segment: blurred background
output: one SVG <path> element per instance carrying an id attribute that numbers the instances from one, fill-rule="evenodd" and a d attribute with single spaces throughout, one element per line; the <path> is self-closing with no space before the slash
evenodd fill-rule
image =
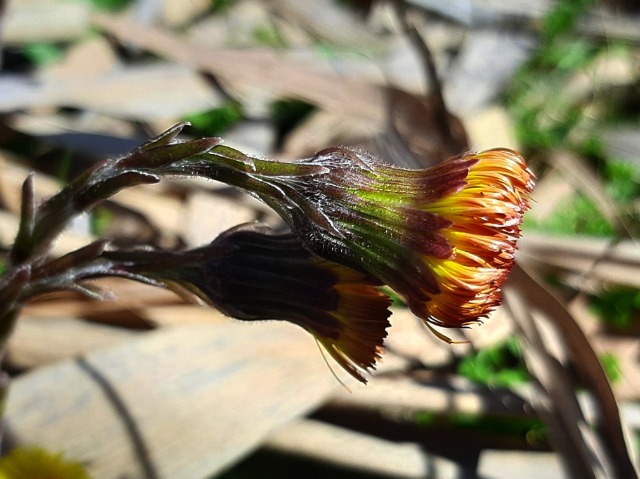
<path id="1" fill-rule="evenodd" d="M 173 293 L 125 281 L 101 281 L 101 286 L 113 292 L 113 301 L 97 302 L 70 293 L 46 296 L 26 306 L 2 364 L 13 378 L 5 410 L 3 448 L 35 445 L 81 463 L 94 478 L 251 478 L 255 477 L 436 478 L 634 478 L 640 428 L 640 246 L 640 7 L 635 0 L 407 0 L 15 0 L 0 2 L 0 270 L 17 231 L 21 183 L 34 170 L 37 196 L 45 198 L 93 163 L 122 154 L 179 121 L 192 123 L 184 132 L 192 137 L 217 136 L 243 152 L 278 159 L 304 158 L 325 147 L 341 144 L 366 149 L 384 160 L 408 167 L 427 167 L 464 151 L 506 146 L 521 151 L 538 177 L 532 208 L 525 217 L 517 267 L 505 290 L 505 304 L 478 328 L 444 332 L 459 342 L 447 345 L 424 328 L 401 304 L 395 305 L 383 360 L 367 386 L 353 383 L 336 365 L 326 363 L 310 335 L 288 323 L 241 324 L 209 309 L 185 303 Z M 71 251 L 99 236 L 123 245 L 142 242 L 165 248 L 198 247 L 233 225 L 256 220 L 279 226 L 279 218 L 261 203 L 213 181 L 177 180 L 126 190 L 73 223 L 56 244 L 54 254 Z"/>

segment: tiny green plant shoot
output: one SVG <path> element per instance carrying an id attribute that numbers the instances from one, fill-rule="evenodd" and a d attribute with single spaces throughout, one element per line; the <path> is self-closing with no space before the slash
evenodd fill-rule
<path id="1" fill-rule="evenodd" d="M 462 327 L 478 322 L 500 304 L 500 288 L 513 266 L 520 226 L 535 179 L 515 150 L 499 149 L 459 155 L 429 169 L 413 170 L 388 165 L 359 150 L 337 147 L 323 150 L 311 158 L 286 163 L 255 158 L 223 145 L 219 137 L 184 141 L 177 139 L 186 124 L 178 124 L 119 159 L 101 162 L 71 181 L 57 194 L 36 205 L 31 175 L 23 182 L 20 227 L 0 280 L 0 346 L 3 350 L 23 305 L 33 297 L 56 290 L 72 290 L 100 300 L 105 294 L 88 280 L 109 276 L 122 277 L 152 285 L 188 291 L 232 317 L 247 321 L 281 319 L 304 327 L 348 373 L 366 383 L 364 373 L 374 368 L 383 350 L 391 301 L 382 286 L 398 295 L 427 326 Z M 51 244 L 73 218 L 85 213 L 124 188 L 156 183 L 164 177 L 204 177 L 224 182 L 257 197 L 275 210 L 292 231 L 277 234 L 262 224 L 241 224 L 198 248 L 176 251 L 150 249 L 147 245 L 121 250 L 105 237 L 61 257 L 51 257 Z"/>

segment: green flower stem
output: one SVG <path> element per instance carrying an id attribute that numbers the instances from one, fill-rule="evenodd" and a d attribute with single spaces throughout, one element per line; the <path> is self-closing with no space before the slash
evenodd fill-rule
<path id="1" fill-rule="evenodd" d="M 255 158 L 223 145 L 217 145 L 208 152 L 162 168 L 162 174 L 196 176 L 212 179 L 240 189 L 260 199 L 279 214 L 288 223 L 301 231 L 309 229 L 299 222 L 299 217 L 304 217 L 337 237 L 342 237 L 341 233 L 336 229 L 331 220 L 310 202 L 303 193 L 307 182 L 314 177 L 328 176 L 329 169 L 325 166 L 306 161 L 284 162 Z"/>

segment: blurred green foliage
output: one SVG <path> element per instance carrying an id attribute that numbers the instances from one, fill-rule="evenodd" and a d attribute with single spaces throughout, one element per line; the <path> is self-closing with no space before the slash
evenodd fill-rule
<path id="1" fill-rule="evenodd" d="M 26 45 L 22 49 L 22 53 L 33 66 L 39 67 L 57 63 L 63 56 L 63 51 L 61 47 L 53 43 L 43 42 L 37 42 Z"/>
<path id="2" fill-rule="evenodd" d="M 608 352 L 603 354 L 599 358 L 605 372 L 611 383 L 615 383 L 621 379 L 622 375 L 617 357 L 612 353 Z"/>
<path id="3" fill-rule="evenodd" d="M 624 91 L 613 95 L 611 91 L 595 88 L 589 95 L 577 93 L 572 85 L 577 73 L 586 72 L 605 52 L 608 58 L 621 57 L 629 61 L 629 46 L 611 40 L 575 35 L 575 26 L 581 15 L 593 4 L 595 0 L 560 0 L 544 18 L 540 31 L 540 45 L 530 60 L 521 68 L 504 97 L 505 103 L 515 121 L 516 133 L 526 155 L 530 157 L 538 153 L 542 156 L 551 149 L 563 149 L 575 152 L 596 168 L 608 194 L 617 205 L 621 214 L 635 216 L 631 203 L 640 197 L 640 168 L 630 163 L 608 157 L 598 136 L 603 127 L 627 122 L 639 114 L 623 114 Z M 525 215 L 523 228 L 559 235 L 587 235 L 613 238 L 617 234 L 588 195 L 578 192 L 559 203 L 551 215 L 542 221 L 536 221 L 533 217 Z M 631 216 L 626 223 L 632 225 L 639 222 Z"/>
<path id="4" fill-rule="evenodd" d="M 480 433 L 504 436 L 515 436 L 525 438 L 528 443 L 537 447 L 548 447 L 549 441 L 547 429 L 543 421 L 537 418 L 517 417 L 499 417 L 476 414 L 457 413 L 441 416 L 428 411 L 422 411 L 414 415 L 415 424 L 424 428 L 457 428 Z"/>
<path id="5" fill-rule="evenodd" d="M 285 38 L 281 34 L 278 29 L 272 26 L 264 26 L 260 27 L 256 27 L 252 32 L 252 37 L 257 44 L 272 48 L 285 48 L 287 45 Z"/>
<path id="6" fill-rule="evenodd" d="M 559 203 L 550 216 L 542 221 L 537 221 L 529 215 L 525 215 L 523 227 L 525 231 L 529 229 L 553 234 L 566 235 L 583 235 L 613 237 L 615 233 L 614 227 L 608 222 L 590 198 L 582 193 L 576 193 L 571 197 Z M 621 211 L 625 211 L 628 203 L 636 201 L 640 196 L 640 167 L 630 162 L 610 160 L 604 163 L 600 173 L 606 191 L 613 201 L 617 203 Z"/>
<path id="7" fill-rule="evenodd" d="M 210 3 L 211 7 L 211 11 L 214 13 L 221 13 L 231 8 L 235 2 L 235 0 L 211 0 Z"/>
<path id="8" fill-rule="evenodd" d="M 230 102 L 217 108 L 192 114 L 185 117 L 184 120 L 190 122 L 192 127 L 191 131 L 193 135 L 200 136 L 217 136 L 222 134 L 230 128 L 241 121 L 244 115 L 242 106 L 238 103 L 234 102 Z"/>
<path id="9" fill-rule="evenodd" d="M 476 431 L 494 434 L 524 436 L 530 444 L 539 446 L 544 444 L 548 444 L 548 439 L 546 427 L 541 419 L 533 418 L 499 417 L 489 417 L 485 415 L 467 414 L 452 414 L 449 419 L 452 424 L 458 427 Z"/>
<path id="10" fill-rule="evenodd" d="M 458 374 L 465 377 L 474 382 L 486 385 L 506 387 L 528 381 L 528 374 L 521 354 L 519 344 L 513 336 L 503 343 L 491 347 L 483 348 L 472 354 L 463 358 L 458 365 Z"/>
<path id="11" fill-rule="evenodd" d="M 562 202 L 556 208 L 550 216 L 543 221 L 538 221 L 525 215 L 524 219 L 523 228 L 525 231 L 529 229 L 554 234 L 563 235 L 578 234 L 596 236 L 603 236 L 610 237 L 614 235 L 614 229 L 607 221 L 589 198 L 582 194 L 577 194 L 572 197 Z"/>
<path id="12" fill-rule="evenodd" d="M 91 213 L 91 233 L 96 236 L 102 236 L 105 232 L 112 221 L 114 217 L 114 213 L 107 208 L 98 206 Z"/>
<path id="13" fill-rule="evenodd" d="M 110 12 L 118 12 L 123 10 L 130 6 L 133 2 L 133 0 L 84 0 L 89 2 L 96 9 L 105 11 Z"/>
<path id="14" fill-rule="evenodd" d="M 544 44 L 549 44 L 556 40 L 559 36 L 572 32 L 580 15 L 585 12 L 587 8 L 593 4 L 595 0 L 566 0 L 557 2 L 553 8 L 548 12 L 543 21 L 540 33 L 541 38 Z"/>
<path id="15" fill-rule="evenodd" d="M 605 290 L 598 295 L 591 298 L 591 306 L 601 320 L 608 326 L 616 330 L 624 330 L 629 328 L 635 324 L 640 318 L 640 291 L 635 289 L 627 288 L 616 288 L 609 290 Z"/>
<path id="16" fill-rule="evenodd" d="M 505 97 L 507 107 L 515 120 L 516 133 L 525 150 L 531 150 L 564 146 L 571 140 L 571 133 L 583 118 L 583 105 L 566 94 L 565 89 L 567 82 L 574 72 L 587 66 L 594 60 L 603 45 L 589 39 L 576 37 L 571 35 L 576 22 L 580 16 L 591 4 L 593 0 L 562 0 L 544 17 L 540 33 L 541 43 L 535 53 L 516 75 Z"/>
<path id="17" fill-rule="evenodd" d="M 276 127 L 277 143 L 279 144 L 293 128 L 299 125 L 310 115 L 316 110 L 316 107 L 306 102 L 295 99 L 283 99 L 272 102 L 270 116 Z"/>
<path id="18" fill-rule="evenodd" d="M 65 150 L 60 154 L 56 172 L 56 178 L 60 183 L 61 187 L 65 185 L 70 181 L 71 171 L 73 163 L 73 153 L 69 150 Z"/>
<path id="19" fill-rule="evenodd" d="M 607 182 L 607 192 L 611 198 L 620 203 L 636 201 L 640 196 L 640 166 L 631 162 L 623 161 L 608 161 L 605 166 L 605 171 L 603 172 Z"/>

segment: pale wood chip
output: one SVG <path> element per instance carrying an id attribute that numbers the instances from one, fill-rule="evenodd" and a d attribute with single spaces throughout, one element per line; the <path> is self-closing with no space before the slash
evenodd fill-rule
<path id="1" fill-rule="evenodd" d="M 19 319 L 7 347 L 7 359 L 13 367 L 30 369 L 77 357 L 89 353 L 110 347 L 138 336 L 141 333 L 131 330 L 92 323 L 78 319 L 61 317 L 39 318 L 22 315 Z"/>
<path id="2" fill-rule="evenodd" d="M 314 37 L 318 37 L 328 42 L 368 51 L 384 49 L 385 43 L 381 38 L 375 35 L 361 22 L 356 18 L 354 13 L 345 8 L 341 8 L 330 0 L 272 0 L 271 5 L 277 10 L 279 14 L 289 19 L 293 23 L 303 25 Z"/>
<path id="3" fill-rule="evenodd" d="M 92 242 L 95 238 L 91 236 L 75 232 L 70 230 L 65 230 L 54 242 L 51 251 L 51 255 L 56 257 L 78 249 Z M 0 210 L 0 244 L 6 247 L 13 245 L 18 229 L 18 217 Z"/>
<path id="4" fill-rule="evenodd" d="M 4 79 L 0 86 L 12 94 L 0 96 L 0 111 L 6 112 L 28 108 L 47 106 L 69 106 L 119 117 L 144 120 L 165 119 L 176 119 L 188 114 L 214 108 L 220 105 L 221 97 L 196 73 L 189 69 L 179 65 L 157 62 L 152 64 L 131 66 L 110 72 L 98 77 L 70 79 L 63 81 L 49 79 L 36 82 L 21 77 Z"/>
<path id="5" fill-rule="evenodd" d="M 211 0 L 166 0 L 162 2 L 162 15 L 164 23 L 172 27 L 180 27 L 184 26 L 207 12 L 211 5 Z"/>
<path id="6" fill-rule="evenodd" d="M 303 419 L 291 423 L 270 435 L 264 445 L 266 449 L 335 465 L 340 468 L 352 469 L 364 474 L 384 475 L 386 477 L 451 479 L 461 477 L 462 467 L 451 460 L 428 452 L 420 444 L 407 442 L 395 442 L 314 420 Z"/>
<path id="7" fill-rule="evenodd" d="M 48 67 L 46 65 L 38 70 L 38 77 L 43 79 L 45 78 L 63 80 L 73 80 L 83 78 L 96 77 L 107 73 L 117 67 L 118 62 L 117 57 L 108 41 L 104 38 L 96 36 L 92 36 L 84 41 L 80 41 L 73 44 L 66 52 L 63 60 Z"/>
<path id="8" fill-rule="evenodd" d="M 218 76 L 232 87 L 246 85 L 280 96 L 291 97 L 308 101 L 321 107 L 345 114 L 374 125 L 382 123 L 384 116 L 384 98 L 382 90 L 376 86 L 350 78 L 344 78 L 338 74 L 319 71 L 311 61 L 300 61 L 290 54 L 263 49 L 246 49 L 242 50 L 214 49 L 180 39 L 166 32 L 107 16 L 98 16 L 94 20 L 99 27 L 124 41 L 195 69 L 206 71 Z"/>
<path id="9" fill-rule="evenodd" d="M 632 240 L 627 240 L 616 242 L 608 238 L 569 236 L 547 235 L 528 232 L 519 241 L 519 258 L 523 261 L 544 269 L 557 268 L 582 275 L 585 286 L 589 286 L 588 279 L 592 279 L 609 283 L 640 288 L 640 247 Z"/>
<path id="10" fill-rule="evenodd" d="M 562 203 L 572 197 L 576 191 L 575 187 L 556 169 L 551 169 L 536 182 L 535 188 L 531 196 L 531 208 L 526 215 L 532 217 L 537 221 L 542 222 L 551 216 Z M 529 235 L 528 231 L 525 236 Z"/>
<path id="11" fill-rule="evenodd" d="M 146 217 L 149 221 L 165 234 L 182 234 L 184 223 L 183 219 L 185 214 L 183 202 L 179 199 L 163 193 L 162 190 L 150 185 L 140 185 L 134 188 L 128 188 L 121 191 L 109 199 L 140 213 Z"/>
<path id="12" fill-rule="evenodd" d="M 244 325 L 219 323 L 163 329 L 104 351 L 93 353 L 78 361 L 67 361 L 23 376 L 13 382 L 5 411 L 7 425 L 19 443 L 40 445 L 49 449 L 64 452 L 66 457 L 83 462 L 95 479 L 166 477 L 188 479 L 202 479 L 225 469 L 255 448 L 275 429 L 308 412 L 323 402 L 339 386 L 328 370 L 310 336 L 301 329 L 288 324 L 271 323 Z"/>
<path id="13" fill-rule="evenodd" d="M 327 405 L 331 407 L 354 408 L 377 412 L 390 419 L 401 422 L 413 419 L 416 412 L 430 412 L 443 415 L 452 414 L 504 416 L 533 416 L 533 411 L 520 393 L 498 388 L 493 389 L 478 385 L 459 377 L 448 377 L 446 381 L 420 381 L 407 377 L 390 378 L 376 377 L 366 386 L 354 388 L 351 392 L 338 390 Z"/>
<path id="14" fill-rule="evenodd" d="M 395 309 L 390 319 L 392 327 L 388 329 L 388 336 L 385 340 L 385 346 L 390 352 L 421 363 L 427 367 L 440 367 L 450 363 L 455 359 L 457 353 L 459 354 L 467 350 L 467 346 L 451 345 L 447 344 L 437 338 L 422 324 L 421 320 L 417 318 L 407 309 Z M 383 356 L 383 364 L 386 358 Z M 383 366 L 382 371 L 386 370 Z"/>
<path id="15" fill-rule="evenodd" d="M 101 313 L 109 313 L 116 316 L 127 311 L 143 310 L 154 305 L 183 303 L 182 299 L 172 291 L 120 278 L 105 278 L 89 282 L 90 284 L 103 290 L 109 294 L 111 300 L 99 301 L 64 293 L 41 297 L 27 304 L 23 310 L 23 314 L 35 317 L 81 317 Z"/>
<path id="16" fill-rule="evenodd" d="M 189 196 L 184 214 L 182 227 L 185 241 L 192 246 L 200 246 L 210 243 L 217 235 L 230 228 L 239 224 L 255 221 L 257 217 L 256 211 L 245 203 L 242 196 L 237 195 L 226 197 L 199 192 L 195 192 Z"/>
<path id="17" fill-rule="evenodd" d="M 226 316 L 216 309 L 203 305 L 175 304 L 171 305 L 152 306 L 140 309 L 138 312 L 141 316 L 153 324 L 160 327 L 178 327 L 193 324 L 217 322 L 223 321 L 230 322 L 236 321 Z"/>
<path id="18" fill-rule="evenodd" d="M 479 151 L 497 147 L 504 147 L 519 150 L 519 145 L 514 130 L 514 124 L 504 107 L 493 105 L 468 117 L 463 119 L 469 138 L 471 147 L 475 150 Z"/>
<path id="19" fill-rule="evenodd" d="M 494 450 L 488 449 L 481 452 L 477 471 L 478 477 L 489 477 L 493 479 L 511 479 L 515 477 L 520 477 L 530 479 L 545 479 L 552 478 L 561 479 L 570 477 L 566 472 L 560 456 L 558 454 L 546 452 L 516 451 Z"/>
<path id="20" fill-rule="evenodd" d="M 7 14 L 3 15 L 2 38 L 4 44 L 9 45 L 37 42 L 67 41 L 75 39 L 87 33 L 90 28 L 90 4 L 85 2 L 62 2 L 44 0 L 46 1 L 17 1 L 7 2 Z"/>

